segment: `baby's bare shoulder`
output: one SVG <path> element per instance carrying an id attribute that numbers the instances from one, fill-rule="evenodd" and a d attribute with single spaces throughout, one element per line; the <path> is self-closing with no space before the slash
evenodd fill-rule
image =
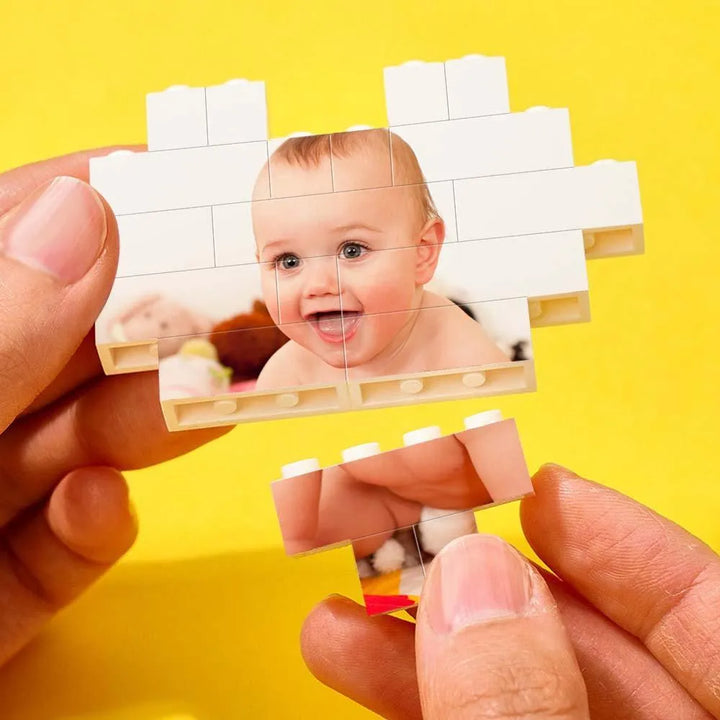
<path id="1" fill-rule="evenodd" d="M 438 345 L 444 348 L 444 355 L 451 354 L 458 367 L 505 362 L 509 360 L 507 356 L 492 339 L 479 322 L 470 317 L 458 305 L 451 308 L 444 308 L 442 312 L 438 314 L 438 320 L 442 316 L 441 326 L 437 330 L 437 337 L 442 339 Z"/>
<path id="2" fill-rule="evenodd" d="M 298 370 L 298 362 L 300 358 L 299 346 L 294 341 L 288 341 L 272 355 L 263 368 L 258 378 L 257 385 L 257 390 L 270 390 L 278 388 L 296 386 L 302 383 Z"/>

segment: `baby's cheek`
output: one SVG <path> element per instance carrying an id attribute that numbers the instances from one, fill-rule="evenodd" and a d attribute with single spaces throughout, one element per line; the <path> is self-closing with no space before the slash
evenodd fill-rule
<path id="1" fill-rule="evenodd" d="M 294 341 L 304 347 L 302 329 L 299 325 L 295 324 L 287 324 L 279 326 L 282 332 L 288 339 Z"/>
<path id="2" fill-rule="evenodd" d="M 366 313 L 375 313 L 399 311 L 409 309 L 412 305 L 415 288 L 414 267 L 414 251 L 403 249 L 382 251 L 372 258 L 372 265 L 368 264 L 364 272 L 359 272 L 354 276 Z"/>
<path id="3" fill-rule="evenodd" d="M 381 277 L 377 277 L 374 283 L 365 285 L 362 291 L 364 311 L 368 313 L 385 313 L 406 310 L 412 307 L 413 294 L 415 287 L 413 282 L 401 275 L 394 275 L 390 272 Z"/>
<path id="4" fill-rule="evenodd" d="M 297 278 L 286 278 L 278 277 L 277 288 L 277 293 L 275 298 L 275 302 L 278 309 L 276 323 L 295 323 L 302 322 L 302 316 L 300 310 L 300 303 L 302 288 L 301 284 Z"/>
<path id="5" fill-rule="evenodd" d="M 263 300 L 274 323 L 279 325 L 279 309 L 277 299 L 277 290 L 274 272 L 264 271 L 261 277 L 261 288 L 263 296 Z"/>

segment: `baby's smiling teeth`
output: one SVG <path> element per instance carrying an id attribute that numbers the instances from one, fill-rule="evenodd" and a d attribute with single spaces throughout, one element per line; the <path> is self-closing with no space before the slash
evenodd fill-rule
<path id="1" fill-rule="evenodd" d="M 320 332 L 329 335 L 336 336 L 342 336 L 342 315 L 340 311 L 314 312 L 309 319 L 316 324 Z"/>
<path id="2" fill-rule="evenodd" d="M 340 338 L 348 332 L 348 326 L 356 324 L 361 313 L 357 311 L 327 311 L 313 313 L 308 316 L 308 320 L 315 324 L 320 332 L 324 335 Z"/>

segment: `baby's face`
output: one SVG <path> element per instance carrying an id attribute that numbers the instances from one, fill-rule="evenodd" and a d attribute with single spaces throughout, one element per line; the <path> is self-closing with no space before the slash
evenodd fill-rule
<path id="1" fill-rule="evenodd" d="M 430 247 L 421 240 L 425 226 L 411 188 L 386 187 L 375 189 L 286 198 L 254 202 L 253 223 L 262 275 L 264 299 L 272 317 L 287 336 L 334 367 L 355 366 L 367 362 L 392 346 L 410 321 L 422 298 L 422 286 L 431 278 L 437 259 L 438 246 Z M 273 166 L 273 184 L 281 183 L 285 194 L 298 194 L 308 187 L 317 187 L 330 170 L 328 158 L 317 167 L 308 168 L 279 163 Z M 332 162 L 349 164 L 342 172 L 364 175 L 361 186 L 371 186 L 372 164 L 355 160 L 351 155 Z M 442 241 L 442 221 L 437 220 L 440 231 L 438 242 Z"/>

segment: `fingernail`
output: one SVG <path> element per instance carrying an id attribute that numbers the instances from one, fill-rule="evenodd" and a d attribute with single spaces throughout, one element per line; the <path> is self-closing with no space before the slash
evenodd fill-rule
<path id="1" fill-rule="evenodd" d="M 65 284 L 71 284 L 81 279 L 95 263 L 105 243 L 107 228 L 105 211 L 99 197 L 86 183 L 71 177 L 58 177 L 29 196 L 5 218 L 0 226 L 0 252 L 32 268 L 53 276 Z"/>
<path id="2" fill-rule="evenodd" d="M 545 462 L 540 466 L 539 470 L 547 469 L 548 470 L 555 470 L 560 471 L 567 474 L 575 474 L 566 467 L 560 464 L 552 462 Z"/>
<path id="3" fill-rule="evenodd" d="M 534 478 L 541 474 L 548 473 L 552 475 L 560 474 L 565 477 L 574 478 L 580 477 L 573 471 L 563 465 L 551 462 L 546 462 L 541 465 L 533 476 Z"/>
<path id="4" fill-rule="evenodd" d="M 427 599 L 430 624 L 436 633 L 448 634 L 468 626 L 486 622 L 497 618 L 519 616 L 527 611 L 531 598 L 531 581 L 527 565 L 511 547 L 495 536 L 476 534 L 461 537 L 447 545 L 435 559 L 432 564 L 439 562 L 439 568 L 432 567 L 433 580 L 431 594 Z"/>
<path id="5" fill-rule="evenodd" d="M 356 605 L 358 604 L 347 597 L 342 595 L 338 593 L 330 593 L 325 599 L 326 602 L 330 601 L 333 602 L 339 602 L 345 605 Z"/>

